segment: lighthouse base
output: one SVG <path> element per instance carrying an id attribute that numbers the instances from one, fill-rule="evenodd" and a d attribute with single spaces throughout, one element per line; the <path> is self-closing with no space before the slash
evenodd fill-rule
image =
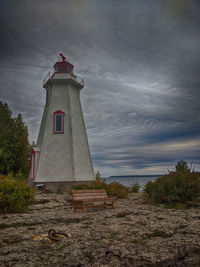
<path id="1" fill-rule="evenodd" d="M 80 185 L 90 185 L 90 184 L 95 181 L 74 181 L 70 182 L 45 182 L 37 183 L 33 182 L 32 185 L 33 187 L 38 188 L 43 188 L 43 189 L 53 193 L 70 193 L 73 186 Z"/>

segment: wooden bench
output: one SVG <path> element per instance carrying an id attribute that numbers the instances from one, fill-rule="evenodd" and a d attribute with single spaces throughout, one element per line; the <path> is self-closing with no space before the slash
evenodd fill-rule
<path id="1" fill-rule="evenodd" d="M 114 208 L 114 198 L 108 198 L 106 191 L 104 189 L 100 189 L 98 190 L 72 190 L 73 202 L 74 211 L 75 213 L 77 209 L 81 209 L 83 211 L 87 208 L 93 208 L 100 207 L 104 207 L 104 209 L 108 206 Z"/>

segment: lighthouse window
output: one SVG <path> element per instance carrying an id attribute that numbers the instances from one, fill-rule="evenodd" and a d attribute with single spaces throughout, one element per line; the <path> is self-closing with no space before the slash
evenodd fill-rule
<path id="1" fill-rule="evenodd" d="M 63 112 L 59 110 L 59 111 L 54 112 L 54 133 L 64 133 L 64 112 Z"/>
<path id="2" fill-rule="evenodd" d="M 62 130 L 62 115 L 61 114 L 57 114 L 56 117 L 56 132 L 61 132 Z"/>

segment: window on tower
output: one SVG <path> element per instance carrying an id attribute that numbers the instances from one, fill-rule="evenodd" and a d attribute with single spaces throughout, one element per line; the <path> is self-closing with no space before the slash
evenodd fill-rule
<path id="1" fill-rule="evenodd" d="M 58 134 L 56 133 L 60 134 L 64 133 L 64 115 L 65 113 L 60 110 L 56 110 L 58 111 L 54 112 L 54 124 L 53 131 L 54 129 L 54 134 Z"/>
<path id="2" fill-rule="evenodd" d="M 60 114 L 56 114 L 56 132 L 61 132 L 62 130 L 62 115 Z"/>

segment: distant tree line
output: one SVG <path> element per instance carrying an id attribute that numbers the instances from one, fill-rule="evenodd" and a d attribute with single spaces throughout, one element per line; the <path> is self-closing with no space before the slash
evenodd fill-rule
<path id="1" fill-rule="evenodd" d="M 6 175 L 12 173 L 14 176 L 18 175 L 22 175 L 25 177 L 27 177 L 29 170 L 29 155 L 31 147 L 28 140 L 28 130 L 27 126 L 23 122 L 21 114 L 18 114 L 16 118 L 13 118 L 11 109 L 8 107 L 7 103 L 3 103 L 0 100 L 0 174 Z"/>

